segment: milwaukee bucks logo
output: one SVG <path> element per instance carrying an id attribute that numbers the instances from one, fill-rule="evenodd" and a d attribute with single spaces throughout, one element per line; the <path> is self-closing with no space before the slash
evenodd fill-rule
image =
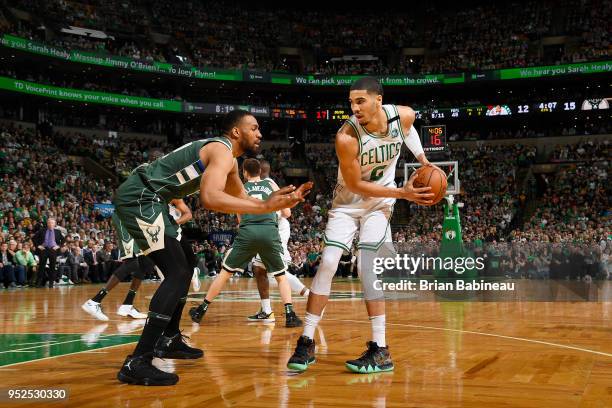
<path id="1" fill-rule="evenodd" d="M 160 226 L 155 226 L 153 227 L 147 227 L 146 230 L 147 234 L 151 237 L 151 242 L 156 243 L 159 241 L 159 237 L 158 236 L 160 232 L 161 228 Z"/>

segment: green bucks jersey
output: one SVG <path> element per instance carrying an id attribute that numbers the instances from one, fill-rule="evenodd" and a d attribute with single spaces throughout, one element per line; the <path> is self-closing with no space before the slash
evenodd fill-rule
<path id="1" fill-rule="evenodd" d="M 204 166 L 200 159 L 200 150 L 207 144 L 213 142 L 219 142 L 224 145 L 231 151 L 232 147 L 230 141 L 225 137 L 220 137 L 194 141 L 186 144 L 150 163 L 144 164 L 136 168 L 133 172 L 139 175 L 140 178 L 147 187 L 160 196 L 167 202 L 173 199 L 182 198 L 199 191 L 200 187 L 201 176 L 204 170 Z"/>
<path id="2" fill-rule="evenodd" d="M 266 179 L 267 180 L 253 181 L 246 182 L 244 186 L 246 191 L 249 196 L 262 200 L 267 200 L 268 198 L 273 192 L 272 182 Z M 277 224 L 277 215 L 275 211 L 271 213 L 255 215 L 251 214 L 244 214 L 241 218 L 240 226 L 255 224 Z"/>

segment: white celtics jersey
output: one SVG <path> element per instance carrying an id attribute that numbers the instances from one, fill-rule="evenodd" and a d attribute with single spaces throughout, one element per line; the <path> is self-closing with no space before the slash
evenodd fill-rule
<path id="1" fill-rule="evenodd" d="M 281 212 L 280 209 L 277 213 L 278 223 L 279 233 L 282 237 L 285 233 L 288 237 L 290 233 L 290 226 L 289 221 L 281 216 Z M 264 180 L 268 181 L 274 185 L 274 186 L 278 187 L 278 185 L 274 180 L 269 177 L 268 177 L 264 179 Z"/>
<path id="2" fill-rule="evenodd" d="M 382 105 L 388 120 L 389 120 L 387 133 L 383 135 L 370 133 L 360 124 L 355 116 L 351 116 L 347 122 L 351 125 L 358 136 L 359 148 L 358 159 L 360 164 L 362 180 L 390 187 L 395 187 L 395 174 L 398 160 L 405 137 L 399 118 L 399 113 L 395 105 Z M 338 169 L 338 179 L 334 194 L 333 207 L 365 208 L 384 203 L 394 205 L 395 198 L 365 198 L 349 191 L 344 182 L 340 169 Z"/>

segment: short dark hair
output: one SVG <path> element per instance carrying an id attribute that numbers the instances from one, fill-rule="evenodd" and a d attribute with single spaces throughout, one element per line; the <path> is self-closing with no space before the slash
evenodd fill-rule
<path id="1" fill-rule="evenodd" d="M 237 109 L 230 112 L 225 115 L 222 121 L 222 130 L 224 134 L 229 134 L 234 127 L 246 116 L 251 116 L 253 115 L 249 112 L 241 109 Z"/>
<path id="2" fill-rule="evenodd" d="M 259 161 L 259 160 L 252 158 L 247 158 L 243 163 L 243 170 L 251 177 L 259 176 L 261 172 L 261 165 Z"/>
<path id="3" fill-rule="evenodd" d="M 369 93 L 372 93 L 378 95 L 383 95 L 383 88 L 380 82 L 376 78 L 372 77 L 362 77 L 353 82 L 350 88 L 350 91 L 357 90 L 365 90 Z"/>

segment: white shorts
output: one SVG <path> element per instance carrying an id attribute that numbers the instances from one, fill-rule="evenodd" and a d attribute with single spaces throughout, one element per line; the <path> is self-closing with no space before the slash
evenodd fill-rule
<path id="1" fill-rule="evenodd" d="M 278 223 L 279 233 L 283 250 L 283 259 L 286 265 L 290 264 L 292 259 L 290 254 L 288 250 L 288 243 L 290 236 L 290 225 L 288 220 L 284 218 L 280 218 Z M 258 255 L 253 258 L 253 265 L 259 267 L 266 268 Z"/>
<path id="2" fill-rule="evenodd" d="M 326 230 L 323 239 L 326 246 L 333 246 L 341 248 L 346 252 L 350 252 L 355 235 L 359 230 L 359 242 L 356 248 L 360 249 L 376 251 L 381 247 L 384 242 L 392 242 L 390 223 L 393 207 L 385 203 L 380 203 L 382 204 L 368 209 L 356 208 L 337 207 L 330 210 Z"/>

